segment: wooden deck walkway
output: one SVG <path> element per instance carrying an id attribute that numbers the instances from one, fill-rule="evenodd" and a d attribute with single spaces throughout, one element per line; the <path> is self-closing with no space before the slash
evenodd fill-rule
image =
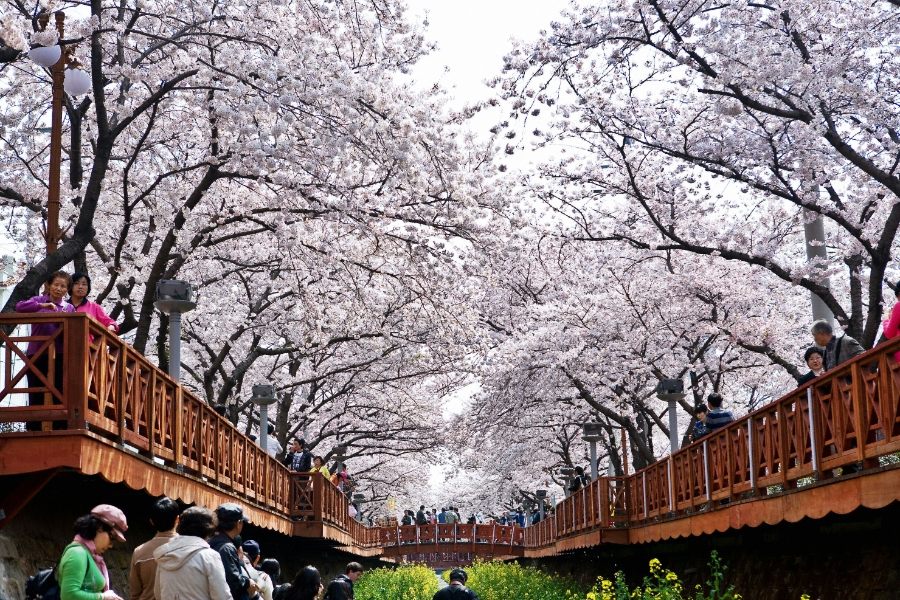
<path id="1" fill-rule="evenodd" d="M 823 516 L 830 512 L 844 514 L 861 507 L 880 508 L 900 498 L 900 468 L 894 465 L 900 446 L 900 369 L 893 355 L 900 349 L 900 339 L 876 348 L 696 443 L 628 477 L 601 478 L 558 504 L 555 516 L 528 528 L 480 525 L 368 528 L 349 517 L 348 500 L 318 474 L 293 473 L 274 460 L 224 418 L 109 331 L 82 313 L 0 315 L 0 327 L 52 322 L 61 325 L 52 337 L 0 333 L 3 350 L 3 388 L 0 392 L 0 423 L 42 423 L 38 431 L 0 432 L 0 475 L 32 473 L 25 483 L 0 501 L 1 529 L 60 468 L 69 468 L 156 495 L 166 494 L 190 504 L 213 506 L 225 501 L 240 501 L 256 524 L 289 535 L 322 538 L 361 556 L 437 555 L 450 553 L 483 556 L 544 556 L 604 543 L 642 543 Z M 32 339 L 42 343 L 36 356 L 47 355 L 51 373 L 41 374 L 23 348 Z M 55 388 L 53 370 L 64 369 L 63 389 Z M 837 468 L 858 467 L 861 472 L 835 477 Z M 26 387 L 29 369 L 40 381 L 34 388 Z M 36 394 L 42 404 L 27 406 L 28 393 Z"/>

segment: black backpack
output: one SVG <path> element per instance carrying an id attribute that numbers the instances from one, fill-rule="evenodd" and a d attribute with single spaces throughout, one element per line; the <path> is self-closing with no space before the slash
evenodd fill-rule
<path id="1" fill-rule="evenodd" d="M 60 600 L 61 589 L 57 579 L 57 567 L 39 570 L 37 574 L 28 578 L 25 585 L 25 596 L 26 600 Z M 92 560 L 87 560 L 86 578 L 89 573 Z"/>
<path id="2" fill-rule="evenodd" d="M 60 600 L 60 587 L 56 577 L 56 567 L 39 570 L 37 574 L 28 578 L 25 587 L 25 596 L 26 600 Z"/>

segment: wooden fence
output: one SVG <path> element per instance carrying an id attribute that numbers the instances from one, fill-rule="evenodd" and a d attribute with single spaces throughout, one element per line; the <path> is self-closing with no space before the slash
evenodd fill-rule
<path id="1" fill-rule="evenodd" d="M 293 474 L 202 401 L 112 333 L 82 313 L 55 314 L 0 314 L 4 386 L 0 395 L 0 423 L 26 423 L 51 435 L 50 429 L 84 430 L 192 475 L 289 518 L 320 521 L 343 529 L 359 547 L 414 548 L 425 543 L 445 544 L 460 552 L 505 546 L 535 548 L 551 546 L 558 540 L 598 529 L 633 526 L 717 508 L 730 501 L 788 491 L 806 478 L 829 479 L 838 468 L 875 467 L 882 456 L 900 452 L 900 368 L 894 356 L 900 349 L 900 338 L 883 344 L 798 389 L 636 473 L 623 477 L 602 477 L 557 504 L 554 516 L 525 529 L 492 525 L 446 525 L 367 528 L 349 517 L 348 499 L 318 473 Z M 14 326 L 57 325 L 56 332 L 40 336 L 4 332 Z M 28 357 L 23 345 L 37 341 L 37 352 Z M 56 385 L 56 369 L 64 369 L 61 386 Z M 46 372 L 39 364 L 46 357 Z"/>
<path id="2" fill-rule="evenodd" d="M 199 398 L 181 386 L 124 341 L 83 313 L 49 314 L 0 314 L 0 341 L 4 348 L 3 375 L 4 386 L 0 395 L 0 423 L 40 423 L 44 433 L 53 429 L 84 430 L 112 441 L 143 456 L 202 479 L 229 492 L 288 517 L 301 517 L 334 525 L 351 534 L 355 543 L 371 548 L 378 535 L 349 517 L 348 498 L 318 474 L 293 474 Z M 29 326 L 35 324 L 56 325 L 56 332 L 42 336 L 4 332 L 12 326 Z M 27 356 L 25 345 L 36 340 L 40 346 L 32 356 Z M 63 368 L 62 389 L 56 389 L 54 373 Z M 36 387 L 28 387 L 27 374 L 40 380 Z M 36 365 L 45 356 L 47 360 L 47 374 Z M 34 395 L 39 404 L 29 405 L 28 394 Z"/>

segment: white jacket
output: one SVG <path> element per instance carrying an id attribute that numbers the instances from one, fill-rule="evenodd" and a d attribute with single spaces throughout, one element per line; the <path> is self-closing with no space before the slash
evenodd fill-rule
<path id="1" fill-rule="evenodd" d="M 158 566 L 154 589 L 156 600 L 232 600 L 230 591 L 226 582 L 224 567 L 219 553 L 212 549 L 206 541 L 196 536 L 180 536 L 156 549 L 154 556 Z"/>

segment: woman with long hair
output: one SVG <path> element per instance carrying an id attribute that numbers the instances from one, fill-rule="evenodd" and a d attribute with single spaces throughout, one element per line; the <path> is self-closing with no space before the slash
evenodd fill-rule
<path id="1" fill-rule="evenodd" d="M 314 600 L 321 592 L 323 587 L 320 575 L 317 569 L 312 566 L 306 566 L 298 572 L 289 590 L 284 593 L 284 600 Z"/>

